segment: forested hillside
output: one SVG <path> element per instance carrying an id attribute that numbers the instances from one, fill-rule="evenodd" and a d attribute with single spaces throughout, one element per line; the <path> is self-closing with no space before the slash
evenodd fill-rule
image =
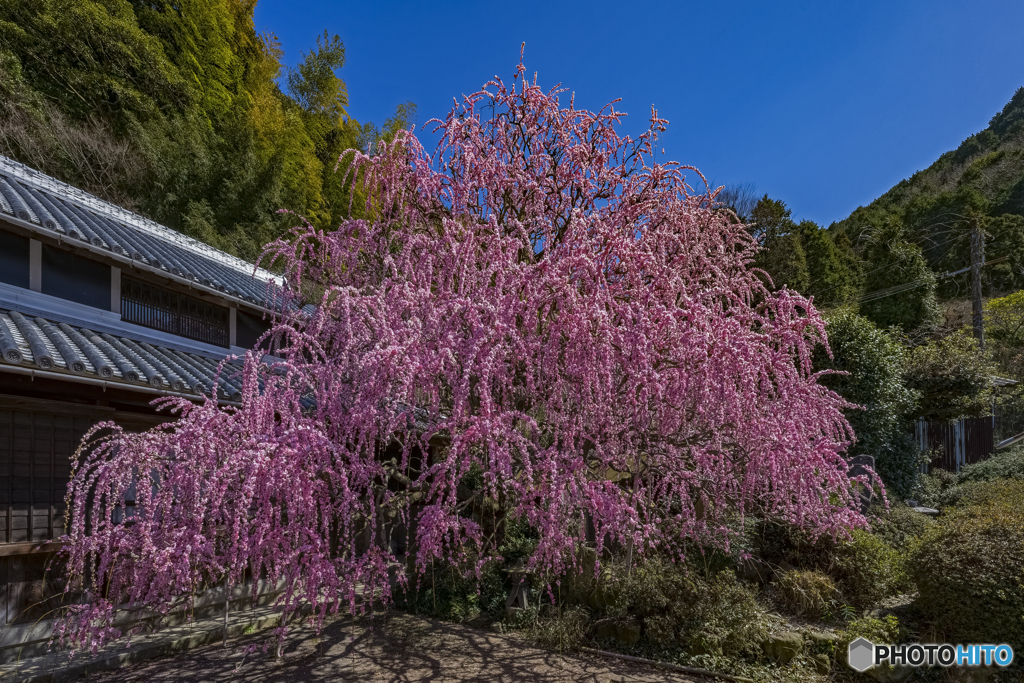
<path id="1" fill-rule="evenodd" d="M 975 225 L 984 233 L 983 297 L 999 297 L 1024 289 L 1024 88 L 1020 88 L 984 131 L 967 138 L 956 150 L 944 154 L 928 168 L 903 181 L 867 206 L 858 208 L 849 217 L 826 228 L 805 220 L 797 222 L 784 202 L 764 195 L 758 199 L 751 186 L 724 188 L 717 197 L 723 206 L 729 207 L 765 245 L 756 263 L 771 279 L 775 287 L 785 286 L 812 297 L 821 309 L 853 308 L 884 329 L 894 326 L 919 341 L 939 331 L 939 327 L 956 328 L 960 314 L 943 303 L 968 297 L 970 273 L 961 271 L 970 265 L 970 234 Z"/>
<path id="2" fill-rule="evenodd" d="M 253 23 L 254 0 L 0 0 L 0 152 L 77 186 L 242 257 L 255 260 L 263 246 L 298 219 L 274 213 L 285 207 L 320 225 L 337 224 L 351 205 L 335 166 L 342 150 L 364 146 L 410 122 L 416 112 L 413 104 L 402 105 L 382 127 L 359 123 L 347 115 L 348 97 L 344 82 L 336 75 L 347 57 L 341 40 L 325 31 L 294 70 L 282 69 L 281 51 L 272 33 L 258 34 Z"/>
<path id="3" fill-rule="evenodd" d="M 976 220 L 986 235 L 985 260 L 1008 257 L 1006 261 L 986 266 L 983 272 L 985 296 L 1000 295 L 1024 288 L 1024 88 L 1020 88 L 1003 109 L 993 117 L 986 129 L 968 138 L 955 150 L 944 154 L 928 168 L 899 183 L 868 206 L 858 208 L 846 219 L 829 227 L 833 234 L 845 234 L 873 268 L 872 245 L 896 239 L 919 246 L 930 269 L 938 274 L 960 270 L 970 263 L 969 230 Z M 946 298 L 962 295 L 968 290 L 968 274 L 939 280 L 939 297 Z"/>

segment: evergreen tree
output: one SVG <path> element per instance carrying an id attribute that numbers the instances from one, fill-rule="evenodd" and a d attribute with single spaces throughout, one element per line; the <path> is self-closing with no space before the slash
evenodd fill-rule
<path id="1" fill-rule="evenodd" d="M 807 291 L 810 279 L 807 260 L 800 233 L 791 217 L 791 211 L 784 202 L 771 199 L 766 193 L 752 209 L 750 217 L 750 230 L 763 246 L 755 258 L 755 265 L 767 273 L 776 289 L 787 287 L 803 293 Z"/>
<path id="2" fill-rule="evenodd" d="M 908 426 L 917 406 L 918 394 L 907 386 L 904 376 L 907 353 L 898 335 L 891 330 L 880 329 L 867 319 L 848 310 L 841 310 L 828 317 L 826 328 L 831 357 L 822 346 L 816 350 L 813 362 L 816 371 L 833 370 L 843 374 L 827 374 L 821 382 L 857 406 L 843 411 L 855 434 L 855 441 L 849 451 L 850 455 L 872 455 L 875 459 L 876 467 L 890 492 L 901 495 L 910 494 L 917 479 L 919 453 Z"/>
<path id="3" fill-rule="evenodd" d="M 881 328 L 895 326 L 907 334 L 929 332 L 940 321 L 941 315 L 936 296 L 936 276 L 928 266 L 920 248 L 904 239 L 902 229 L 898 224 L 890 224 L 887 228 L 875 233 L 865 255 L 870 268 L 865 279 L 865 297 L 860 306 L 860 312 Z"/>
<path id="4" fill-rule="evenodd" d="M 805 220 L 800 222 L 797 228 L 806 257 L 809 279 L 806 295 L 815 297 L 816 306 L 825 306 L 843 304 L 856 297 L 859 291 L 859 270 L 856 256 L 849 247 L 849 239 L 845 240 L 843 247 L 838 246 L 829 231 L 822 229 L 814 222 Z"/>

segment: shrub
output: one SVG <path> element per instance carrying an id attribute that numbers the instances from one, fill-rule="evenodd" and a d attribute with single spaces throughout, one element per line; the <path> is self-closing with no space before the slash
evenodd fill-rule
<path id="1" fill-rule="evenodd" d="M 766 526 L 762 536 L 761 552 L 765 560 L 777 566 L 820 571 L 832 577 L 845 602 L 860 610 L 872 606 L 885 598 L 909 587 L 902 555 L 882 540 L 863 530 L 854 530 L 849 540 L 822 537 L 813 541 L 799 529 L 775 524 Z"/>
<path id="2" fill-rule="evenodd" d="M 833 551 L 834 543 L 830 537 L 824 537 L 814 540 L 801 529 L 788 525 L 766 521 L 762 526 L 758 535 L 757 546 L 761 558 L 771 566 L 777 568 L 817 569 L 830 564 L 830 556 Z"/>
<path id="3" fill-rule="evenodd" d="M 830 612 L 839 600 L 840 594 L 831 578 L 821 572 L 804 570 L 792 570 L 781 574 L 776 581 L 780 595 L 785 605 L 797 614 L 818 617 Z"/>
<path id="4" fill-rule="evenodd" d="M 951 639 L 963 642 L 1008 642 L 1015 648 L 1024 648 L 1024 480 L 1007 480 L 996 482 L 977 482 L 967 485 L 958 505 L 941 518 L 935 528 L 926 534 L 913 555 L 912 572 L 920 594 L 920 605 L 931 617 L 938 630 Z"/>
<path id="5" fill-rule="evenodd" d="M 966 466 L 957 474 L 936 468 L 930 473 L 921 477 L 920 488 L 914 493 L 922 504 L 934 507 L 946 507 L 958 504 L 967 491 L 971 490 L 971 485 L 976 483 L 998 481 L 1004 479 L 1024 479 L 1024 444 L 1020 444 L 1007 451 L 996 454 L 983 461 Z"/>
<path id="6" fill-rule="evenodd" d="M 526 629 L 527 635 L 543 647 L 558 650 L 574 649 L 583 644 L 591 622 L 591 615 L 586 608 L 579 606 L 572 606 L 566 607 L 547 604 L 539 609 L 538 616 Z"/>
<path id="7" fill-rule="evenodd" d="M 854 530 L 850 541 L 837 543 L 832 567 L 827 571 L 836 581 L 846 602 L 860 610 L 876 605 L 887 597 L 910 588 L 903 557 L 879 538 L 865 531 Z"/>
<path id="8" fill-rule="evenodd" d="M 498 614 L 502 609 L 508 594 L 505 577 L 498 562 L 490 562 L 484 566 L 479 580 L 470 569 L 471 563 L 456 565 L 438 562 L 433 569 L 411 581 L 406 591 L 395 590 L 395 603 L 398 608 L 449 621 L 460 622 L 474 617 L 481 613 Z"/>
<path id="9" fill-rule="evenodd" d="M 917 486 L 912 494 L 922 506 L 937 507 L 941 506 L 940 500 L 945 491 L 956 484 L 958 475 L 942 469 L 932 469 L 929 473 L 921 475 Z"/>
<path id="10" fill-rule="evenodd" d="M 851 621 L 843 631 L 840 640 L 841 650 L 845 651 L 847 645 L 858 638 L 863 637 L 875 643 L 900 643 L 900 626 L 896 616 L 890 614 L 883 618 L 867 617 Z"/>
<path id="11" fill-rule="evenodd" d="M 874 643 L 898 643 L 903 642 L 900 625 L 896 616 L 891 614 L 881 618 L 867 617 L 851 621 L 840 635 L 840 639 L 837 645 L 836 654 L 841 661 L 846 662 L 848 644 L 858 638 L 863 637 Z M 891 665 L 885 665 L 879 672 L 878 680 L 889 680 L 888 674 L 892 673 Z M 894 677 L 890 680 L 902 680 L 898 677 Z"/>
<path id="12" fill-rule="evenodd" d="M 994 481 L 1002 479 L 1024 479 L 1024 443 L 1012 447 L 1009 451 L 996 454 L 985 460 L 963 467 L 957 478 L 957 483 L 961 484 L 969 482 L 986 481 Z"/>
<path id="13" fill-rule="evenodd" d="M 871 520 L 872 532 L 890 546 L 901 551 L 907 550 L 913 542 L 922 536 L 935 525 L 935 521 L 927 515 L 916 512 L 907 506 L 894 506 L 887 510 L 878 510 Z"/>
<path id="14" fill-rule="evenodd" d="M 752 658 L 760 654 L 761 643 L 771 632 L 776 621 L 757 600 L 755 591 L 738 580 L 731 571 L 720 571 L 705 580 L 695 568 L 669 562 L 659 557 L 649 557 L 641 564 L 628 572 L 620 565 L 613 570 L 609 605 L 603 610 L 606 616 L 620 620 L 637 620 L 641 626 L 641 642 L 663 648 L 672 646 L 689 653 L 727 653 L 731 656 Z"/>

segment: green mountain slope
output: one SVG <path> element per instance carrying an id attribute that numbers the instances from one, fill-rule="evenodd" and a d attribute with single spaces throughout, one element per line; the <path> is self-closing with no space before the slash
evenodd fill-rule
<path id="1" fill-rule="evenodd" d="M 899 183 L 869 205 L 857 209 L 847 218 L 829 227 L 833 233 L 845 233 L 863 257 L 876 250 L 879 240 L 904 239 L 921 247 L 930 268 L 938 274 L 959 270 L 969 263 L 969 231 L 976 221 L 986 233 L 986 260 L 1008 257 L 1006 261 L 985 267 L 985 294 L 996 295 L 1024 288 L 1024 88 L 1020 88 L 1001 112 L 994 116 L 986 129 L 968 138 L 955 150 L 944 154 L 928 168 Z M 940 294 L 946 298 L 966 293 L 967 274 L 940 280 Z"/>

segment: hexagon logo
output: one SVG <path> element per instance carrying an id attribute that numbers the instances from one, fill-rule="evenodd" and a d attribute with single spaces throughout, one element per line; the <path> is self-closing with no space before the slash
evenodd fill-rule
<path id="1" fill-rule="evenodd" d="M 849 644 L 848 649 L 848 663 L 850 667 L 859 672 L 863 672 L 869 669 L 873 666 L 874 652 L 874 644 L 861 636 Z"/>

